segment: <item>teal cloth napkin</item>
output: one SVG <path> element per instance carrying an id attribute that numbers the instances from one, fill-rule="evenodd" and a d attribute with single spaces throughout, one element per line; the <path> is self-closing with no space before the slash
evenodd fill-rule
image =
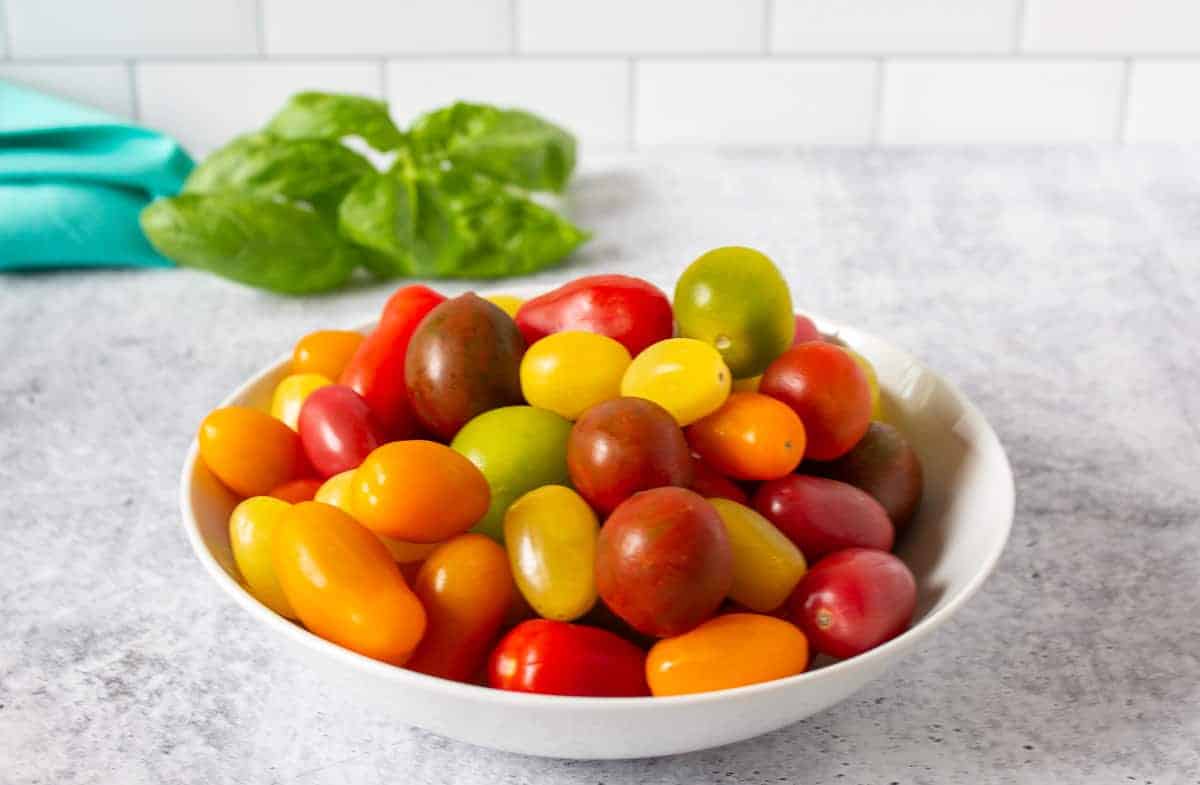
<path id="1" fill-rule="evenodd" d="M 143 237 L 138 222 L 139 211 L 155 197 L 177 193 L 195 163 L 176 142 L 163 134 L 125 123 L 98 110 L 83 107 L 0 81 L 0 270 L 88 266 L 168 266 L 172 263 L 157 253 Z"/>

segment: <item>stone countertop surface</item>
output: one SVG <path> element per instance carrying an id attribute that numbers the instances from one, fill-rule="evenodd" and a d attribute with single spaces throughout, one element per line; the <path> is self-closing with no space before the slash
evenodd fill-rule
<path id="1" fill-rule="evenodd" d="M 243 379 L 312 329 L 348 325 L 374 314 L 395 283 L 310 299 L 280 298 L 189 271 L 77 271 L 0 276 L 0 783 L 22 783 L 605 783 L 1200 783 L 1200 237 L 1200 150 L 1078 148 L 759 151 L 630 155 L 597 160 L 577 177 L 567 207 L 597 236 L 571 264 L 533 279 L 548 287 L 580 274 L 613 271 L 642 275 L 667 288 L 697 254 L 724 243 L 757 246 L 775 258 L 793 284 L 797 306 L 886 336 L 959 384 L 989 418 L 1010 454 L 1017 485 L 1016 521 L 1007 550 L 981 592 L 914 655 L 849 700 L 786 729 L 728 747 L 661 759 L 616 762 L 542 761 L 461 744 L 373 716 L 316 679 L 216 589 L 187 546 L 176 503 L 180 464 L 199 419 Z"/>

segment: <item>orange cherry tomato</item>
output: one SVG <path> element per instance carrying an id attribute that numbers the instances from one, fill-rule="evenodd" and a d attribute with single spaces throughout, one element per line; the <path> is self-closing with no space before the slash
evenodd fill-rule
<path id="1" fill-rule="evenodd" d="M 244 497 L 269 494 L 276 487 L 299 477 L 308 468 L 298 435 L 282 422 L 261 411 L 241 406 L 232 406 L 214 410 L 202 421 L 198 436 L 200 456 L 206 465 L 227 487 Z"/>
<path id="2" fill-rule="evenodd" d="M 378 534 L 418 543 L 431 543 L 446 540 L 467 530 L 483 517 L 490 503 L 490 491 L 486 478 L 473 463 L 461 454 L 444 445 L 425 440 L 408 440 L 382 445 L 370 453 L 354 475 L 351 499 L 351 508 L 357 520 Z"/>
<path id="3" fill-rule="evenodd" d="M 742 480 L 768 480 L 788 475 L 798 466 L 804 454 L 806 443 L 806 432 L 800 417 L 786 404 L 759 393 L 733 393 L 720 409 L 687 428 L 687 438 L 692 449 L 717 472 Z"/>
<path id="4" fill-rule="evenodd" d="M 352 494 L 355 470 L 347 470 L 331 477 L 322 484 L 314 496 L 314 500 L 336 507 L 354 517 L 350 502 Z M 394 560 L 402 565 L 402 572 L 405 565 L 418 565 L 441 543 L 412 543 L 380 535 L 377 535 L 390 552 Z"/>
<path id="5" fill-rule="evenodd" d="M 293 351 L 291 374 L 314 373 L 337 380 L 365 338 L 363 334 L 354 331 L 334 330 L 323 330 L 310 333 L 302 337 L 296 344 Z"/>
<path id="6" fill-rule="evenodd" d="M 661 640 L 650 650 L 646 663 L 646 674 L 653 696 L 677 695 L 726 689 L 787 677 L 804 672 L 808 662 L 808 644 L 804 633 L 793 624 L 772 616 L 747 613 L 735 613 L 716 617 L 681 635 Z"/>
<path id="7" fill-rule="evenodd" d="M 272 534 L 272 559 L 276 575 L 291 606 L 306 627 L 319 636 L 364 655 L 396 665 L 405 664 L 420 641 L 426 629 L 426 615 L 421 603 L 409 588 L 395 562 L 376 536 L 341 510 L 318 502 L 303 502 L 292 507 Z"/>
<path id="8" fill-rule="evenodd" d="M 505 549 L 487 536 L 467 532 L 441 545 L 425 560 L 412 586 L 428 615 L 427 632 L 406 667 L 426 674 L 459 681 L 469 681 L 483 664 L 511 606 L 514 583 Z"/>
<path id="9" fill-rule="evenodd" d="M 320 480 L 312 478 L 303 478 L 284 483 L 272 489 L 268 495 L 292 504 L 298 503 L 302 501 L 310 501 L 314 499 L 322 484 Z"/>

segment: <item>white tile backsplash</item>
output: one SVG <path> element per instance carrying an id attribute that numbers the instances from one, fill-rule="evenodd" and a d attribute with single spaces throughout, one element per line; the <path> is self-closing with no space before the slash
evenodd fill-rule
<path id="1" fill-rule="evenodd" d="M 256 0 L 75 0 L 5 0 L 4 7 L 13 57 L 54 57 L 109 56 L 123 58 L 143 56 L 189 56 L 254 54 L 257 50 Z"/>
<path id="2" fill-rule="evenodd" d="M 584 146 L 594 149 L 625 148 L 629 142 L 629 63 L 621 59 L 540 59 L 518 60 L 403 61 L 389 63 L 387 73 L 388 97 L 396 120 L 406 124 L 420 113 L 449 104 L 460 99 L 521 108 L 530 108 L 576 132 Z"/>
<path id="3" fill-rule="evenodd" d="M 518 44 L 520 52 L 543 53 L 666 53 L 672 54 L 755 53 L 762 51 L 765 19 L 765 0 L 516 0 L 519 23 Z"/>
<path id="4" fill-rule="evenodd" d="M 293 92 L 312 89 L 351 93 L 381 97 L 381 74 L 378 65 L 371 63 L 326 62 L 278 63 L 260 61 L 201 63 L 144 63 L 137 67 L 136 75 L 139 92 L 141 121 L 147 125 L 173 134 L 194 154 L 203 155 L 236 135 L 260 128 Z"/>
<path id="5" fill-rule="evenodd" d="M 1126 124 L 1126 140 L 1134 142 L 1200 142 L 1200 101 L 1195 99 L 1200 81 L 1200 62 L 1139 62 L 1132 67 L 1128 113 Z"/>
<path id="6" fill-rule="evenodd" d="M 0 61 L 0 79 L 103 110 L 120 119 L 133 119 L 133 107 L 129 68 L 123 64 L 76 65 L 29 63 L 19 63 Z"/>
<path id="7" fill-rule="evenodd" d="M 827 142 L 862 143 L 871 139 L 877 70 L 874 63 L 864 60 L 818 62 L 761 60 L 712 62 L 700 60 L 642 62 L 637 66 L 635 141 L 644 145 L 790 145 Z"/>
<path id="8" fill-rule="evenodd" d="M 829 52 L 870 53 L 940 52 L 967 53 L 1009 51 L 1015 38 L 1017 19 L 1017 0 L 838 0 L 774 0 L 771 50 L 783 53 Z"/>
<path id="9" fill-rule="evenodd" d="M 397 0 L 391 3 L 370 0 L 262 0 L 265 48 L 269 54 L 326 54 L 347 55 L 425 53 L 508 53 L 512 47 L 511 0 Z"/>
<path id="10" fill-rule="evenodd" d="M 1023 41 L 1025 48 L 1031 51 L 1102 53 L 1107 54 L 1173 52 L 1200 53 L 1200 3 L 1195 0 L 1027 0 L 1026 25 Z"/>
<path id="11" fill-rule="evenodd" d="M 882 141 L 886 143 L 1084 143 L 1114 141 L 1118 126 L 1124 66 L 1115 62 L 1014 61 L 968 62 L 950 59 L 888 63 L 885 76 L 887 86 L 882 115 Z"/>

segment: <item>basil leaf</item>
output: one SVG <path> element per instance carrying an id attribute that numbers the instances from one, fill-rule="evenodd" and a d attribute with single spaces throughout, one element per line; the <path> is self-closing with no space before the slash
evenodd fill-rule
<path id="1" fill-rule="evenodd" d="M 322 139 L 280 139 L 266 133 L 256 133 L 239 137 L 210 155 L 189 175 L 183 189 L 185 193 L 212 193 L 235 191 L 251 196 L 282 197 L 288 200 L 306 202 L 323 213 L 334 214 L 343 197 L 362 176 L 375 170 L 367 160 L 338 142 Z"/>
<path id="2" fill-rule="evenodd" d="M 576 143 L 573 135 L 564 129 L 526 112 L 460 102 L 417 118 L 409 134 L 410 145 L 419 157 L 450 160 L 456 167 L 478 172 L 530 190 L 562 191 L 575 167 Z"/>
<path id="3" fill-rule="evenodd" d="M 403 144 L 404 137 L 391 119 L 385 102 L 361 96 L 334 94 L 311 91 L 294 94 L 281 110 L 275 114 L 266 127 L 266 131 L 276 136 L 287 139 L 325 139 L 336 140 L 349 136 L 359 136 L 376 150 L 385 151 L 396 149 Z"/>
<path id="4" fill-rule="evenodd" d="M 157 250 L 180 265 L 202 269 L 242 283 L 286 294 L 301 294 L 329 290 L 344 283 L 361 260 L 359 251 L 341 239 L 316 211 L 292 203 L 225 193 L 208 195 L 188 194 L 157 200 L 143 209 L 140 220 L 143 232 Z"/>

